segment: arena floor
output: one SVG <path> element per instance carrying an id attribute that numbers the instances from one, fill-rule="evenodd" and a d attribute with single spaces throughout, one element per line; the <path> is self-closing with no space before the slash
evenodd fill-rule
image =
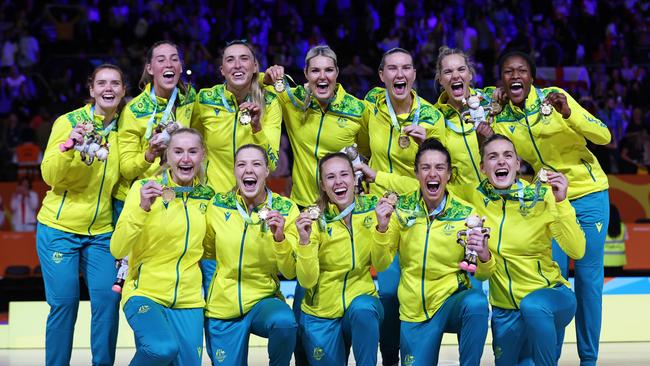
<path id="1" fill-rule="evenodd" d="M 600 347 L 600 354 L 599 365 L 624 365 L 629 366 L 650 364 L 650 343 L 643 343 L 603 343 Z M 0 349 L 0 366 L 31 366 L 44 364 L 44 349 L 26 349 L 22 350 L 12 349 Z M 456 346 L 442 346 L 439 365 L 458 365 L 458 354 Z M 262 347 L 251 347 L 249 355 L 249 366 L 260 366 L 268 364 L 266 349 Z M 579 365 L 578 357 L 575 344 L 565 344 L 559 365 Z M 88 365 L 91 357 L 89 349 L 74 349 L 72 358 L 71 366 Z M 134 349 L 128 348 L 119 348 L 117 354 L 116 365 L 127 365 L 134 353 Z M 488 345 L 484 350 L 482 365 L 494 365 L 491 349 Z M 209 360 L 204 352 L 203 365 L 210 365 Z M 349 365 L 354 365 L 352 358 Z"/>

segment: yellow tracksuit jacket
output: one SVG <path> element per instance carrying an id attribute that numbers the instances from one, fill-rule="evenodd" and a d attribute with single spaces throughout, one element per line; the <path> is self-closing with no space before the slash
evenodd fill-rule
<path id="1" fill-rule="evenodd" d="M 305 97 L 305 89 L 301 86 L 294 88 L 288 88 L 283 92 L 277 94 L 282 110 L 284 121 L 291 144 L 294 158 L 292 173 L 293 184 L 291 198 L 298 205 L 307 206 L 315 202 L 318 197 L 319 178 L 317 173 L 318 169 L 318 160 L 328 153 L 339 151 L 343 148 L 357 143 L 361 154 L 369 157 L 368 136 L 368 124 L 372 114 L 371 109 L 367 104 L 351 95 L 346 93 L 342 86 L 338 84 L 335 96 L 324 110 L 313 97 L 309 106 L 303 112 L 303 101 Z"/>
<path id="2" fill-rule="evenodd" d="M 174 201 L 164 203 L 161 197 L 156 198 L 148 213 L 140 207 L 140 189 L 146 182 L 153 180 L 162 184 L 160 177 L 136 181 L 131 188 L 110 243 L 111 252 L 115 258 L 129 257 L 129 272 L 123 288 L 122 304 L 126 303 L 131 296 L 144 296 L 166 307 L 173 308 L 202 308 L 205 303 L 202 295 L 201 280 L 201 271 L 198 263 L 203 255 L 203 241 L 206 229 L 206 215 L 208 206 L 214 194 L 213 190 L 207 186 L 195 185 L 191 192 L 177 192 Z M 173 187 L 177 185 L 170 181 L 169 186 Z"/>
<path id="3" fill-rule="evenodd" d="M 392 178 L 396 175 L 414 177 L 414 161 L 418 146 L 413 140 L 407 149 L 399 147 L 398 140 L 400 132 L 393 128 L 386 100 L 385 89 L 377 87 L 368 92 L 365 99 L 374 106 L 374 116 L 369 125 L 369 135 L 371 155 L 369 166 L 377 172 L 395 173 L 387 175 L 383 175 L 370 185 L 370 193 L 380 195 L 389 190 L 400 193 L 407 193 L 412 190 L 407 190 Z M 445 127 L 443 115 L 430 102 L 420 98 L 419 124 L 426 130 L 427 138 L 441 136 Z M 417 93 L 412 91 L 413 102 L 410 113 L 396 116 L 401 128 L 413 123 L 417 108 Z"/>
<path id="4" fill-rule="evenodd" d="M 208 208 L 208 227 L 204 245 L 205 251 L 204 258 L 216 259 L 219 264 L 211 282 L 206 307 L 206 316 L 219 319 L 231 319 L 245 315 L 258 302 L 264 298 L 275 297 L 282 298 L 278 276 L 279 271 L 288 279 L 295 278 L 295 256 L 293 250 L 298 238 L 295 222 L 299 212 L 294 202 L 277 194 L 273 193 L 272 208 L 279 211 L 285 218 L 284 234 L 286 239 L 281 242 L 275 242 L 270 229 L 264 230 L 261 225 L 247 224 L 237 210 L 236 201 L 246 210 L 244 201 L 235 191 L 226 193 L 217 193 Z M 259 222 L 257 210 L 266 205 L 266 201 L 250 213 L 252 221 Z"/>
<path id="5" fill-rule="evenodd" d="M 378 200 L 376 196 L 364 195 L 356 198 L 356 204 L 351 215 L 351 227 L 347 226 L 342 219 L 326 224 L 325 228 L 321 230 L 319 221 L 315 221 L 312 226 L 312 233 L 309 245 L 298 245 L 296 269 L 299 283 L 307 290 L 301 308 L 307 314 L 323 318 L 340 318 L 354 299 L 361 295 L 377 296 L 377 291 L 370 272 L 372 235 L 376 224 L 376 216 L 374 210 Z M 329 220 L 339 214 L 338 208 L 331 203 L 323 215 Z"/>
<path id="6" fill-rule="evenodd" d="M 79 152 L 73 149 L 62 153 L 58 147 L 68 139 L 72 130 L 77 124 L 91 120 L 91 105 L 87 104 L 83 107 L 63 115 L 54 122 L 41 165 L 42 178 L 50 186 L 37 217 L 38 222 L 59 230 L 80 235 L 97 235 L 113 231 L 111 194 L 119 178 L 120 153 L 117 141 L 117 124 L 113 124 L 112 131 L 102 140 L 110 142 L 108 160 L 104 162 L 96 160 L 89 166 L 82 162 Z M 103 131 L 103 116 L 94 114 L 94 123 L 96 131 Z"/>
<path id="7" fill-rule="evenodd" d="M 151 101 L 150 93 L 152 85 L 148 83 L 144 90 L 127 104 L 124 108 L 118 124 L 119 130 L 120 159 L 121 163 L 120 167 L 121 179 L 114 196 L 118 199 L 124 200 L 134 180 L 155 176 L 160 168 L 160 158 L 156 158 L 153 163 L 149 163 L 145 160 L 144 155 L 149 146 L 149 141 L 145 136 L 148 122 L 152 114 L 156 113 L 154 128 L 160 120 L 167 105 L 167 99 L 157 97 L 157 106 Z M 175 110 L 173 109 L 169 119 L 174 120 L 184 127 L 189 127 L 196 96 L 195 90 L 190 86 L 187 94 L 178 93 Z"/>
<path id="8" fill-rule="evenodd" d="M 431 319 L 447 298 L 463 287 L 471 287 L 467 274 L 459 269 L 459 263 L 464 259 L 465 249 L 457 243 L 457 232 L 465 229 L 465 219 L 473 213 L 473 208 L 448 192 L 446 204 L 442 212 L 432 221 L 426 212 L 426 206 L 421 197 L 421 192 L 417 190 L 407 195 L 401 196 L 397 204 L 396 211 L 391 218 L 388 229 L 384 234 L 374 230 L 373 237 L 372 256 L 378 272 L 387 269 L 398 251 L 401 274 L 398 290 L 398 297 L 400 304 L 400 320 L 411 322 L 420 322 Z M 487 263 L 478 262 L 476 277 L 484 280 L 494 267 L 494 256 Z M 397 212 L 405 220 L 410 216 L 416 220 L 411 227 L 404 226 L 397 217 Z M 424 215 L 408 215 L 414 211 L 423 206 Z"/>
<path id="9" fill-rule="evenodd" d="M 568 200 L 573 200 L 592 193 L 608 189 L 608 180 L 596 158 L 586 147 L 586 140 L 602 145 L 610 142 L 611 135 L 607 126 L 579 105 L 570 95 L 560 88 L 537 89 L 532 87 L 526 100 L 524 110 L 509 102 L 497 117 L 493 127 L 495 132 L 505 135 L 513 141 L 519 155 L 533 167 L 536 172 L 542 167 L 563 173 L 570 183 L 568 191 Z M 539 112 L 541 101 L 538 92 L 544 97 L 551 92 L 559 92 L 566 96 L 571 112 L 570 117 L 566 120 L 554 109 L 550 116 L 544 116 Z"/>
<path id="10" fill-rule="evenodd" d="M 267 152 L 270 170 L 274 170 L 278 162 L 278 153 L 281 135 L 282 111 L 275 94 L 269 91 L 265 91 L 265 110 L 262 123 L 262 130 L 257 133 L 253 134 L 250 125 L 240 125 L 239 120 L 239 108 L 234 95 L 226 89 L 224 84 L 220 84 L 211 88 L 201 89 L 196 100 L 191 122 L 191 126 L 203 134 L 207 150 L 207 174 L 208 182 L 216 191 L 223 192 L 232 189 L 236 183 L 233 173 L 235 151 L 241 146 L 247 144 L 255 144 L 264 148 Z"/>
<path id="11" fill-rule="evenodd" d="M 480 171 L 480 159 L 479 144 L 477 139 L 477 135 L 472 124 L 462 122 L 461 117 L 463 110 L 459 111 L 455 109 L 452 105 L 447 103 L 449 98 L 445 90 L 443 91 L 435 105 L 444 116 L 445 129 L 441 129 L 442 135 L 436 136 L 445 146 L 448 150 L 451 156 L 455 177 L 450 183 L 450 187 L 453 191 L 454 186 L 471 183 L 477 186 L 484 177 Z M 478 89 L 470 89 L 470 94 L 482 96 L 481 105 L 485 107 L 490 103 L 489 95 Z"/>
<path id="12" fill-rule="evenodd" d="M 555 239 L 568 256 L 579 260 L 585 253 L 585 237 L 577 221 L 575 212 L 568 199 L 557 203 L 550 187 L 542 186 L 536 203 L 526 214 L 522 214 L 518 192 L 502 196 L 496 193 L 490 184 L 485 179 L 478 188 L 471 186 L 462 187 L 463 191 L 462 195 L 475 205 L 478 215 L 487 217 L 484 225 L 491 228 L 488 245 L 496 264 L 490 277 L 490 288 L 489 295 L 491 305 L 506 309 L 518 309 L 522 299 L 531 292 L 544 288 L 551 288 L 559 284 L 570 285 L 562 276 L 558 265 L 552 260 L 552 239 Z M 521 181 L 524 188 L 523 202 L 529 206 L 535 198 L 535 190 L 525 182 Z M 517 189 L 516 184 L 511 189 Z"/>

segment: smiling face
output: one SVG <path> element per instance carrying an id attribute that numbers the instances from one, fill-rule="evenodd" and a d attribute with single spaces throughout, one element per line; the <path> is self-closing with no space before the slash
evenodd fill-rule
<path id="1" fill-rule="evenodd" d="M 264 153 L 258 149 L 250 147 L 241 149 L 236 154 L 234 172 L 240 195 L 247 201 L 252 202 L 256 202 L 265 195 L 266 180 L 269 174 L 269 170 L 265 158 Z"/>
<path id="2" fill-rule="evenodd" d="M 250 49 L 245 44 L 233 44 L 225 49 L 223 53 L 221 72 L 226 81 L 227 85 L 239 89 L 250 87 L 254 73 L 258 71 L 258 65 Z"/>
<path id="3" fill-rule="evenodd" d="M 204 157 L 204 150 L 200 138 L 197 134 L 186 132 L 182 132 L 173 135 L 170 141 L 167 151 L 167 160 L 170 168 L 171 176 L 175 183 L 182 186 L 191 186 L 198 173 Z"/>
<path id="4" fill-rule="evenodd" d="M 97 71 L 89 88 L 90 96 L 94 99 L 95 103 L 96 113 L 103 115 L 114 112 L 125 95 L 125 89 L 121 75 L 117 70 L 109 68 L 104 68 Z"/>
<path id="5" fill-rule="evenodd" d="M 529 64 L 523 57 L 516 55 L 511 55 L 503 63 L 501 74 L 504 89 L 508 97 L 513 104 L 522 107 L 530 91 L 531 87 L 533 81 Z"/>
<path id="6" fill-rule="evenodd" d="M 342 157 L 334 157 L 324 162 L 321 169 L 321 189 L 328 197 L 330 202 L 336 205 L 340 211 L 344 209 L 354 201 L 354 173 L 350 164 L 349 160 Z"/>
<path id="7" fill-rule="evenodd" d="M 305 76 L 308 82 L 308 86 L 313 93 L 314 97 L 321 102 L 324 102 L 333 97 L 335 93 L 338 74 L 338 70 L 333 59 L 325 56 L 320 55 L 314 57 L 309 60 L 305 70 Z"/>
<path id="8" fill-rule="evenodd" d="M 182 65 L 179 53 L 176 47 L 170 44 L 164 43 L 154 48 L 152 54 L 152 58 L 146 66 L 147 73 L 152 76 L 154 87 L 158 96 L 168 96 L 178 83 L 182 72 Z"/>
<path id="9" fill-rule="evenodd" d="M 508 189 L 514 184 L 520 167 L 520 163 L 514 147 L 510 141 L 503 139 L 498 139 L 490 142 L 483 147 L 483 153 L 481 165 L 481 170 L 486 176 L 489 182 L 497 189 Z"/>
<path id="10" fill-rule="evenodd" d="M 451 177 L 451 168 L 448 163 L 447 156 L 442 152 L 438 150 L 427 150 L 422 153 L 418 159 L 417 166 L 416 177 L 420 183 L 420 189 L 424 200 L 427 205 L 428 210 L 430 211 L 439 205 L 445 193 L 446 185 L 449 181 Z"/>
<path id="11" fill-rule="evenodd" d="M 459 54 L 451 54 L 443 58 L 441 62 L 441 66 L 439 82 L 446 92 L 451 103 L 457 105 L 462 105 L 462 99 L 470 96 L 470 83 L 473 78 L 471 71 L 464 57 Z"/>
<path id="12" fill-rule="evenodd" d="M 416 77 L 416 71 L 413 65 L 412 57 L 408 54 L 403 52 L 397 52 L 386 56 L 384 60 L 384 65 L 383 69 L 379 71 L 379 76 L 392 98 L 397 101 L 405 101 L 410 99 L 412 87 Z"/>

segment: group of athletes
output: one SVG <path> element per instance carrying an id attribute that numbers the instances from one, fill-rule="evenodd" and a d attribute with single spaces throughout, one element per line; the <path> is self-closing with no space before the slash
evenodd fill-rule
<path id="1" fill-rule="evenodd" d="M 204 344 L 214 365 L 246 365 L 250 333 L 268 338 L 269 365 L 288 365 L 294 353 L 296 365 L 345 365 L 352 349 L 357 365 L 376 365 L 378 347 L 385 365 L 436 365 L 443 333 L 458 333 L 460 365 L 478 365 L 483 354 L 491 305 L 492 346 L 496 365 L 554 365 L 560 356 L 565 328 L 575 316 L 579 356 L 583 365 L 596 365 L 602 312 L 603 247 L 609 219 L 608 180 L 585 141 L 606 145 L 611 138 L 608 129 L 562 89 L 534 87 L 535 63 L 528 54 L 510 50 L 498 60 L 502 87 L 473 88 L 474 68 L 464 51 L 441 47 L 435 77 L 443 92 L 434 104 L 422 98 L 412 89 L 417 75 L 410 52 L 397 47 L 384 54 L 377 70 L 384 87 L 373 88 L 362 101 L 347 93 L 337 81 L 339 67 L 335 52 L 325 45 L 311 47 L 305 58 L 305 85 L 296 85 L 278 64 L 261 72 L 251 45 L 242 40 L 226 44 L 220 66 L 225 83 L 197 91 L 182 81 L 183 60 L 176 44 L 162 40 L 149 49 L 140 82 L 141 93 L 124 106 L 125 82 L 121 69 L 107 63 L 96 68 L 89 79 L 90 102 L 56 119 L 42 163 L 42 177 L 50 187 L 38 216 L 37 245 L 50 310 L 46 328 L 46 365 L 69 365 L 79 300 L 79 272 L 90 290 L 92 365 L 114 364 L 120 304 L 135 336 L 136 351 L 131 365 L 201 365 Z M 291 198 L 281 196 L 266 186 L 269 173 L 278 165 L 280 139 L 283 122 L 293 151 Z M 298 280 L 292 310 L 280 294 L 279 274 Z M 117 278 L 116 260 L 127 257 L 129 269 L 120 294 L 110 289 Z M 537 172 L 528 183 L 518 176 L 521 158 Z M 569 257 L 576 259 L 574 292 L 567 279 Z M 475 217 L 483 229 L 471 230 L 465 226 Z M 484 296 L 479 280 L 489 280 L 489 297 Z M 468 271 L 460 268 L 469 253 L 473 268 Z M 355 153 L 370 158 L 367 164 L 354 158 Z M 378 272 L 378 288 L 371 275 L 371 266 Z"/>

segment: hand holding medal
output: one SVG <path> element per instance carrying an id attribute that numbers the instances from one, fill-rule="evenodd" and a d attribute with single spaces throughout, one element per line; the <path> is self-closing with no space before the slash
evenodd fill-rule
<path id="1" fill-rule="evenodd" d="M 239 123 L 243 126 L 250 124 L 253 131 L 253 133 L 259 132 L 262 128 L 260 119 L 261 109 L 259 105 L 253 102 L 249 101 L 245 101 L 239 105 L 239 115 L 238 119 Z"/>
<path id="2" fill-rule="evenodd" d="M 564 94 L 557 92 L 550 92 L 542 102 L 540 106 L 540 112 L 544 117 L 548 116 L 553 112 L 553 108 L 561 114 L 564 119 L 569 118 L 571 114 L 571 110 L 568 104 L 567 98 Z"/>
<path id="3" fill-rule="evenodd" d="M 384 195 L 379 201 L 375 209 L 377 220 L 377 227 L 376 229 L 380 232 L 384 233 L 388 228 L 391 216 L 395 209 L 399 196 L 396 192 L 387 191 Z"/>
<path id="4" fill-rule="evenodd" d="M 258 218 L 266 224 L 273 235 L 276 242 L 280 242 L 285 239 L 284 230 L 285 222 L 285 218 L 276 210 L 272 210 L 265 206 L 258 211 Z"/>
<path id="5" fill-rule="evenodd" d="M 361 164 L 362 162 L 361 156 L 358 151 L 357 144 L 352 145 L 344 148 L 340 151 L 345 153 L 352 163 L 353 167 Z M 360 194 L 363 193 L 363 184 L 364 176 L 363 172 L 359 170 L 354 170 L 355 180 L 355 186 L 356 194 Z"/>
<path id="6" fill-rule="evenodd" d="M 310 241 L 310 236 L 312 232 L 312 223 L 320 219 L 321 212 L 319 207 L 314 205 L 315 206 L 310 206 L 303 210 L 299 216 L 296 221 L 296 225 L 299 235 L 299 241 L 300 245 L 308 245 Z"/>
<path id="7" fill-rule="evenodd" d="M 162 196 L 163 192 L 163 186 L 158 183 L 154 181 L 149 181 L 142 186 L 140 190 L 140 206 L 144 211 L 149 212 L 156 198 Z"/>

